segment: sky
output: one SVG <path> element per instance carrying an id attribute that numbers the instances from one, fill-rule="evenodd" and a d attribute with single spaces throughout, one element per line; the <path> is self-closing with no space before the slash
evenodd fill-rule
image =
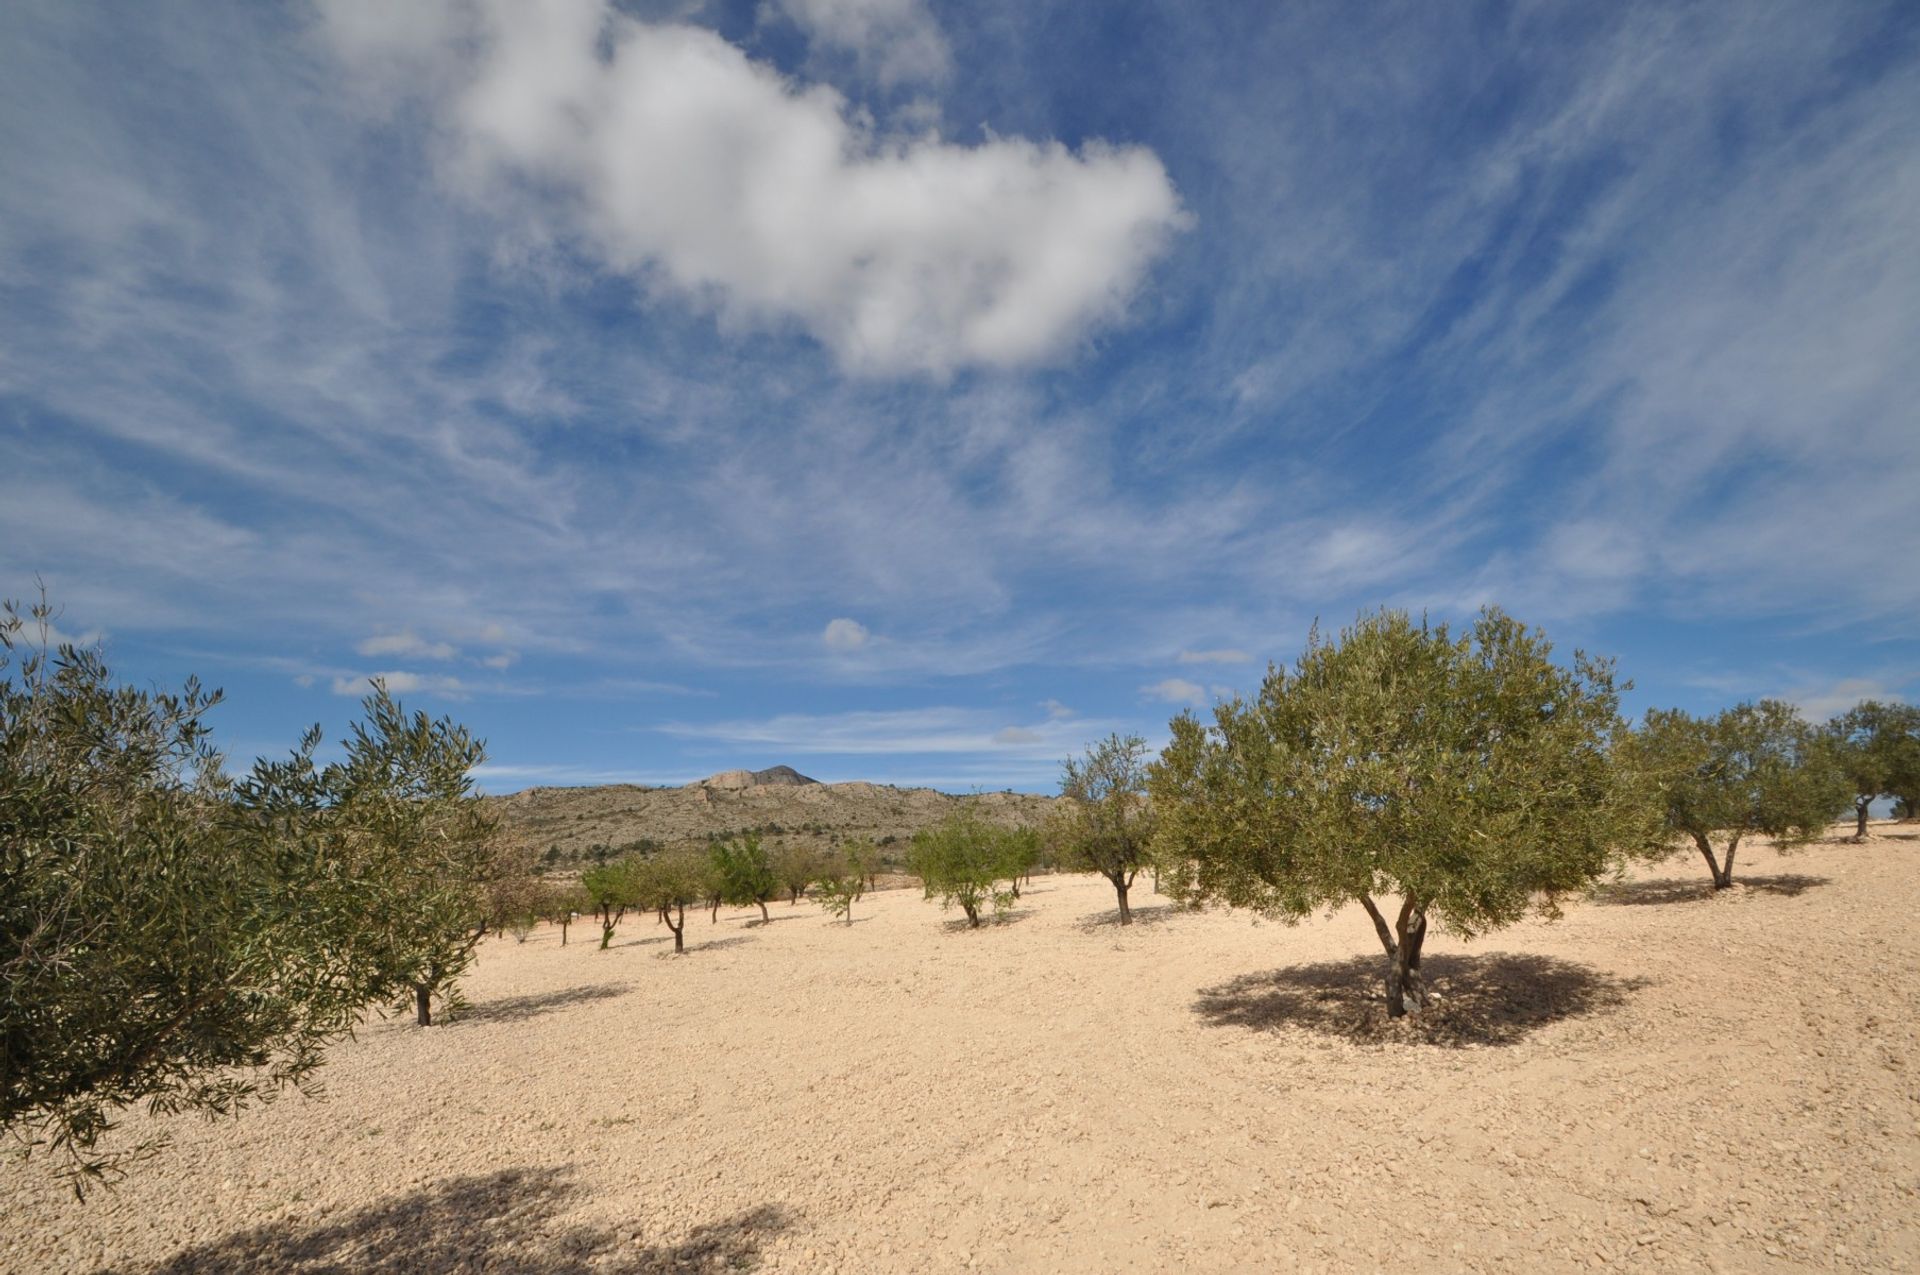
<path id="1" fill-rule="evenodd" d="M 488 739 L 482 787 L 689 780 L 721 769 L 789 764 L 819 779 L 1051 791 L 1063 758 L 1114 731 L 1164 740 L 1171 715 L 1250 690 L 1322 628 L 1389 606 L 1459 625 L 1494 603 L 1574 649 L 1616 657 L 1630 712 L 1782 696 L 1820 719 L 1865 697 L 1920 697 L 1920 5 L 1846 0 L 1614 5 L 778 0 L 700 4 L 549 0 L 96 3 L 12 3 L 0 52 L 0 597 L 50 596 L 60 637 L 101 643 L 117 675 L 168 688 L 194 675 L 228 693 L 210 720 L 232 759 L 282 754 L 316 721 L 337 742 L 371 679 Z"/>

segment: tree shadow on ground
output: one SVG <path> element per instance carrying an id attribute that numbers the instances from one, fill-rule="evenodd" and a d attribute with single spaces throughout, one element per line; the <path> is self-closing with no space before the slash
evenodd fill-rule
<path id="1" fill-rule="evenodd" d="M 946 933 L 966 933 L 976 929 L 983 930 L 1003 926 L 1016 924 L 1027 919 L 1035 914 L 1035 909 L 1017 907 L 995 915 L 990 911 L 983 913 L 980 925 L 976 927 L 971 925 L 963 916 L 958 919 L 944 922 L 942 928 Z"/>
<path id="2" fill-rule="evenodd" d="M 1179 910 L 1174 904 L 1157 904 L 1131 907 L 1132 927 L 1148 928 L 1164 924 L 1175 916 Z M 1075 923 L 1075 928 L 1083 932 L 1091 933 L 1128 928 L 1120 925 L 1118 907 L 1091 914 Z"/>
<path id="3" fill-rule="evenodd" d="M 1482 955 L 1430 955 L 1422 962 L 1426 983 L 1439 994 L 1436 1003 L 1420 1013 L 1397 1020 L 1388 1018 L 1384 992 L 1386 962 L 1383 955 L 1290 967 L 1241 977 L 1201 991 L 1194 1008 L 1208 1025 L 1262 1030 L 1291 1027 L 1363 1042 L 1424 1044 L 1454 1047 L 1515 1044 L 1542 1027 L 1558 1021 L 1613 1010 L 1625 1004 L 1630 993 L 1650 984 L 1644 978 L 1620 979 L 1580 964 L 1532 954 L 1491 953 Z"/>
<path id="4" fill-rule="evenodd" d="M 806 914 L 800 913 L 789 913 L 780 915 L 772 915 L 765 919 L 755 917 L 745 922 L 744 928 L 755 929 L 768 925 L 782 922 L 803 919 Z"/>
<path id="5" fill-rule="evenodd" d="M 1647 881 L 1618 883 L 1596 887 L 1591 897 L 1600 904 L 1623 906 L 1655 906 L 1704 901 L 1716 897 L 1737 894 L 1742 891 L 1794 897 L 1811 889 L 1829 884 L 1831 878 L 1799 874 L 1776 874 L 1764 876 L 1735 877 L 1731 890 L 1716 891 L 1708 878 L 1665 878 Z"/>
<path id="6" fill-rule="evenodd" d="M 746 945 L 758 941 L 755 936 L 736 935 L 699 942 L 688 942 L 684 952 L 669 951 L 656 954 L 662 959 L 708 951 L 716 951 Z"/>
<path id="7" fill-rule="evenodd" d="M 448 1024 L 521 1021 L 576 1005 L 620 997 L 631 990 L 631 984 L 622 982 L 571 987 L 550 992 L 512 997 L 469 1004 L 456 1015 L 448 1015 Z"/>
<path id="8" fill-rule="evenodd" d="M 766 1239 L 792 1225 L 789 1215 L 779 1206 L 764 1206 L 694 1228 L 672 1242 L 635 1243 L 630 1230 L 563 1222 L 559 1215 L 584 1196 L 567 1171 L 512 1169 L 491 1174 L 452 1178 L 335 1220 L 277 1222 L 181 1251 L 166 1261 L 145 1268 L 115 1268 L 126 1275 L 229 1275 L 277 1272 L 371 1272 L 380 1275 L 445 1275 L 490 1269 L 532 1275 L 611 1272 L 626 1275 L 665 1271 L 715 1273 L 752 1268 Z"/>

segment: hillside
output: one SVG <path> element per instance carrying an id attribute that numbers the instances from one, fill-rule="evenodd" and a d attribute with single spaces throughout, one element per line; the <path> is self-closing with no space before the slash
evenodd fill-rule
<path id="1" fill-rule="evenodd" d="M 485 800 L 509 841 L 545 853 L 556 846 L 567 859 L 596 845 L 619 845 L 641 840 L 670 844 L 758 831 L 771 846 L 803 844 L 825 846 L 863 836 L 887 846 L 970 805 L 987 821 L 1009 825 L 1039 822 L 1055 799 L 1041 795 L 997 792 L 958 796 L 927 788 L 903 788 L 863 782 L 821 784 L 783 765 L 761 771 L 729 770 L 685 786 L 652 788 L 630 785 L 534 788 Z"/>

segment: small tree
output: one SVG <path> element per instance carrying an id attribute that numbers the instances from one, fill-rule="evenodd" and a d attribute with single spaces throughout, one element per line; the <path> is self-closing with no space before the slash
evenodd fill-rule
<path id="1" fill-rule="evenodd" d="M 1120 924 L 1130 924 L 1129 890 L 1140 868 L 1148 862 L 1154 831 L 1152 808 L 1147 798 L 1147 747 L 1142 737 L 1115 734 L 1090 749 L 1084 758 L 1066 760 L 1061 781 L 1062 798 L 1050 838 L 1069 867 L 1098 872 L 1115 888 Z"/>
<path id="2" fill-rule="evenodd" d="M 1000 885 L 1007 873 L 1010 855 L 1002 833 L 964 810 L 914 835 L 907 856 L 907 869 L 922 880 L 925 899 L 939 898 L 944 909 L 958 904 L 973 929 L 980 925 L 982 909 L 991 905 L 997 915 L 1006 911 L 1015 900 L 1011 890 Z"/>
<path id="3" fill-rule="evenodd" d="M 853 922 L 852 907 L 865 893 L 865 864 L 858 854 L 843 852 L 837 855 L 821 856 L 817 875 L 811 884 L 813 897 L 831 916 L 843 919 L 849 927 Z"/>
<path id="4" fill-rule="evenodd" d="M 1635 748 L 1664 789 L 1666 826 L 1670 834 L 1690 839 L 1706 862 L 1715 890 L 1731 886 L 1735 855 L 1743 838 L 1751 834 L 1769 835 L 1782 851 L 1811 843 L 1851 802 L 1848 780 L 1834 756 L 1830 741 L 1808 726 L 1793 707 L 1780 701 L 1765 700 L 1734 706 L 1711 718 L 1696 718 L 1681 710 L 1650 710 Z M 1712 840 L 1717 836 L 1725 838 L 1724 857 L 1718 856 Z"/>
<path id="5" fill-rule="evenodd" d="M 644 868 L 643 861 L 633 857 L 625 857 L 590 868 L 581 875 L 581 888 L 598 918 L 602 931 L 599 950 L 607 950 L 618 925 L 627 910 L 642 903 L 640 886 Z"/>
<path id="6" fill-rule="evenodd" d="M 822 868 L 822 857 L 810 847 L 798 844 L 788 844 L 775 853 L 773 869 L 781 886 L 789 895 L 790 906 L 797 904 L 798 899 L 808 888 Z"/>
<path id="7" fill-rule="evenodd" d="M 1181 900 L 1245 906 L 1292 923 L 1322 907 L 1360 902 L 1387 956 L 1386 997 L 1390 1017 L 1426 1005 L 1420 952 L 1432 924 L 1466 936 L 1512 923 L 1531 910 L 1557 916 L 1557 899 L 1600 878 L 1623 852 L 1650 842 L 1656 823 L 1640 784 L 1609 752 L 1623 733 L 1610 664 L 1576 653 L 1571 670 L 1554 663 L 1544 636 L 1489 608 L 1462 638 L 1396 611 L 1367 616 L 1328 644 L 1315 632 L 1293 670 L 1271 669 L 1256 700 L 1220 703 L 1210 728 L 1186 713 L 1172 722 L 1173 740 L 1148 773 L 1166 885 Z M 1390 920 L 1375 899 L 1385 892 L 1401 896 Z"/>
<path id="8" fill-rule="evenodd" d="M 524 943 L 540 919 L 549 888 L 539 875 L 540 865 L 528 848 L 504 848 L 496 855 L 496 870 L 486 890 L 487 926 L 497 933 L 511 934 L 517 942 Z"/>
<path id="9" fill-rule="evenodd" d="M 990 834 L 998 845 L 1000 857 L 1000 875 L 1007 881 L 1007 891 L 1015 902 L 1020 899 L 1023 881 L 1029 881 L 1035 864 L 1041 856 L 1041 838 L 1037 830 L 1029 827 L 996 828 Z"/>
<path id="10" fill-rule="evenodd" d="M 594 903 L 591 895 L 578 883 L 571 885 L 550 886 L 541 899 L 541 914 L 546 921 L 561 928 L 563 947 L 567 945 L 570 925 L 576 916 L 594 911 Z"/>
<path id="11" fill-rule="evenodd" d="M 707 856 L 691 849 L 683 848 L 662 852 L 645 861 L 637 877 L 636 894 L 641 906 L 653 911 L 672 933 L 676 953 L 684 952 L 685 908 L 707 898 L 712 888 L 712 866 Z"/>
<path id="12" fill-rule="evenodd" d="M 1828 728 L 1835 744 L 1837 759 L 1851 784 L 1856 818 L 1856 840 L 1865 840 L 1869 810 L 1873 801 L 1882 796 L 1898 796 L 1920 792 L 1920 708 L 1904 704 L 1864 701 L 1832 722 Z"/>
<path id="13" fill-rule="evenodd" d="M 749 833 L 738 840 L 718 843 L 711 848 L 710 856 L 713 873 L 724 900 L 731 906 L 759 906 L 763 923 L 769 920 L 766 904 L 781 886 L 772 861 L 757 834 Z"/>

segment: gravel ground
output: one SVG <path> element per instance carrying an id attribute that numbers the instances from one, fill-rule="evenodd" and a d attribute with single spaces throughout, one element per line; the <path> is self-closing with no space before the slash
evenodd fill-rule
<path id="1" fill-rule="evenodd" d="M 1437 935 L 1427 947 L 1443 1006 L 1412 1026 L 1383 1022 L 1371 927 L 1356 909 L 1291 928 L 1227 913 L 1173 913 L 1140 882 L 1135 927 L 1113 926 L 1111 893 L 1097 877 L 1039 879 L 1007 922 L 970 933 L 909 890 L 868 898 L 848 929 L 803 902 L 762 927 L 742 912 L 692 919 L 684 958 L 649 920 L 627 924 L 603 954 L 586 928 L 488 944 L 467 984 L 469 1014 L 426 1032 L 386 1019 L 334 1053 L 321 1102 L 293 1096 L 230 1121 L 169 1121 L 173 1144 L 117 1188 L 77 1204 L 39 1164 L 0 1164 L 0 1268 L 11 1271 L 899 1271 L 1364 1270 L 1393 1264 L 1428 1270 L 1920 1270 L 1920 958 L 1911 939 L 1920 828 L 1880 824 L 1868 845 L 1826 843 L 1789 857 L 1743 849 L 1739 887 L 1709 898 L 1703 865 L 1680 858 L 1576 905 L 1554 925 L 1529 923 L 1470 944 Z M 134 1114 L 129 1139 L 156 1131 Z"/>

